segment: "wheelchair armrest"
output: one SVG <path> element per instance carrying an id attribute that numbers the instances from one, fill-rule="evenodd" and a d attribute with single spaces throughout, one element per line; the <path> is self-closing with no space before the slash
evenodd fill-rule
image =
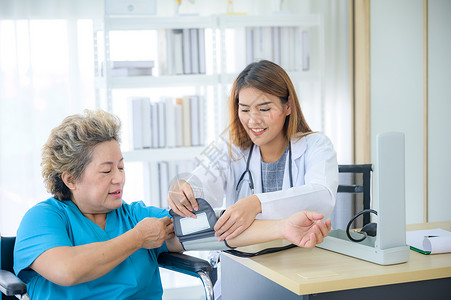
<path id="1" fill-rule="evenodd" d="M 8 271 L 4 270 L 0 270 L 0 289 L 3 294 L 7 296 L 22 295 L 27 293 L 27 288 L 25 283 L 12 273 Z"/>
<path id="2" fill-rule="evenodd" d="M 186 274 L 197 277 L 199 272 L 203 272 L 208 273 L 212 268 L 210 264 L 205 260 L 180 253 L 174 252 L 163 252 L 158 257 L 158 262 L 161 267 L 168 269 L 174 270 Z"/>

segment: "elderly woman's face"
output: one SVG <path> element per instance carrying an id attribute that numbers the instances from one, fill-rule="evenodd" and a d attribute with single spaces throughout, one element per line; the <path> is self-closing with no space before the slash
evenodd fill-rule
<path id="1" fill-rule="evenodd" d="M 124 165 L 122 154 L 118 143 L 114 140 L 99 143 L 93 150 L 92 160 L 87 166 L 80 179 L 75 182 L 75 189 L 72 190 L 73 200 L 83 214 L 89 214 L 106 213 L 118 208 L 122 205 L 122 199 L 123 187 L 125 182 Z"/>

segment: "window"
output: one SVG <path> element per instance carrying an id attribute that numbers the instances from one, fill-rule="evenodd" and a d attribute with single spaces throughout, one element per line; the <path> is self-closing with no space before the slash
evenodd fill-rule
<path id="1" fill-rule="evenodd" d="M 24 213 L 33 205 L 48 198 L 40 173 L 41 147 L 46 141 L 51 129 L 61 122 L 65 116 L 82 111 L 85 108 L 94 108 L 92 37 L 92 21 L 88 20 L 1 20 L 0 25 L 0 184 L 0 230 L 3 235 L 14 235 Z"/>

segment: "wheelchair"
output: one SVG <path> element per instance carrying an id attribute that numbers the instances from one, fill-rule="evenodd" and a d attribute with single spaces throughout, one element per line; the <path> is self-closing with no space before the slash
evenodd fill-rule
<path id="1" fill-rule="evenodd" d="M 214 300 L 213 289 L 213 285 L 209 275 L 212 270 L 211 265 L 206 261 L 202 259 L 180 253 L 167 252 L 159 255 L 158 260 L 158 266 L 171 270 L 192 276 L 200 278 L 203 284 L 206 298 L 208 300 Z M 0 290 L 3 295 L 3 300 L 10 299 L 30 299 L 27 293 L 27 288 L 25 283 L 16 276 L 14 275 L 13 266 L 13 253 L 15 241 L 15 237 L 1 237 L 0 244 L 1 259 L 0 282 Z"/>

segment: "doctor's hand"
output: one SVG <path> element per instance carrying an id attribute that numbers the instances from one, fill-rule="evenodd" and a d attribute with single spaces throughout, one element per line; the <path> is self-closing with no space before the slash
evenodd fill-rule
<path id="1" fill-rule="evenodd" d="M 261 205 L 260 201 L 256 195 L 251 195 L 251 196 L 241 199 L 227 209 L 224 213 L 218 220 L 214 227 L 215 232 L 215 236 L 219 237 L 220 242 L 225 239 L 229 240 L 239 235 L 244 231 L 251 225 L 255 218 L 257 214 L 261 212 Z"/>
<path id="2" fill-rule="evenodd" d="M 331 222 L 329 219 L 324 222 L 322 220 L 324 216 L 318 213 L 309 211 L 301 211 L 296 213 L 285 219 L 285 223 L 282 232 L 283 237 L 298 246 L 308 248 L 313 248 L 316 244 L 320 244 L 327 235 L 331 229 Z"/>
<path id="3" fill-rule="evenodd" d="M 194 196 L 193 190 L 190 184 L 184 180 L 177 180 L 170 187 L 167 200 L 170 207 L 174 212 L 181 216 L 188 217 L 196 218 L 196 215 L 191 211 L 198 210 L 198 204 Z"/>

